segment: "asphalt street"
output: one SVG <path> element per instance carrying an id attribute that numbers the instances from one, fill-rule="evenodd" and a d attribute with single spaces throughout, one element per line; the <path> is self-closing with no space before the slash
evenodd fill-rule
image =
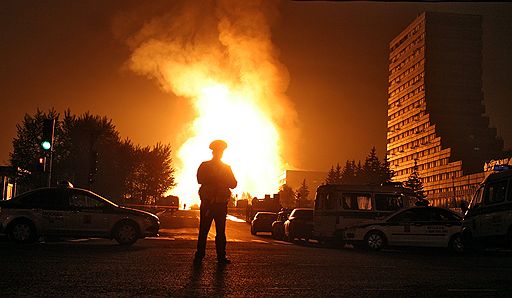
<path id="1" fill-rule="evenodd" d="M 17 245 L 4 239 L 0 240 L 0 264 L 1 268 L 0 291 L 2 297 L 36 296 L 85 297 L 125 296 L 146 297 L 410 297 L 509 297 L 512 290 L 512 252 L 496 250 L 460 255 L 455 255 L 441 249 L 388 249 L 374 253 L 349 247 L 337 248 L 325 248 L 316 243 L 291 243 L 274 240 L 268 235 L 251 236 L 249 223 L 228 219 L 228 256 L 234 263 L 219 267 L 216 262 L 214 242 L 209 240 L 207 254 L 204 264 L 198 268 L 191 266 L 197 233 L 197 211 L 179 211 L 174 213 L 159 214 L 162 220 L 161 236 L 142 240 L 130 247 L 120 247 L 113 241 L 101 239 L 83 239 L 73 240 L 55 239 L 28 245 Z M 208 239 L 213 240 L 215 233 L 213 228 Z"/>

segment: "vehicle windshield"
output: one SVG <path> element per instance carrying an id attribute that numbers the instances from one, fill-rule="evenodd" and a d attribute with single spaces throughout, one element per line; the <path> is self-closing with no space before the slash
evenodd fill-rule
<path id="1" fill-rule="evenodd" d="M 95 193 L 85 190 L 87 192 L 104 201 L 107 203 L 116 207 L 118 207 L 118 204 L 115 203 Z"/>
<path id="2" fill-rule="evenodd" d="M 469 205 L 469 209 L 476 207 L 474 206 L 480 204 L 481 204 L 483 195 L 483 191 L 484 187 L 482 185 L 474 194 L 471 200 Z"/>
<path id="3" fill-rule="evenodd" d="M 313 210 L 294 210 L 291 216 L 289 217 L 307 218 L 313 218 Z"/>
<path id="4" fill-rule="evenodd" d="M 278 216 L 276 214 L 270 213 L 260 213 L 256 215 L 256 218 L 261 219 L 274 219 Z"/>

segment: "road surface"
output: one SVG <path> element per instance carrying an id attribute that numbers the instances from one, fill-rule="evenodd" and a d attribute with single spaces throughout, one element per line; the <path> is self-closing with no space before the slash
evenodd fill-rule
<path id="1" fill-rule="evenodd" d="M 216 263 L 214 241 L 209 241 L 204 265 L 199 268 L 193 268 L 192 263 L 197 233 L 197 211 L 179 211 L 173 214 L 161 214 L 162 224 L 162 236 L 141 240 L 131 247 L 120 247 L 113 241 L 101 239 L 87 239 L 48 241 L 29 245 L 17 245 L 5 240 L 0 240 L 0 292 L 2 297 L 36 296 L 85 297 L 125 296 L 180 297 L 508 297 L 512 291 L 512 252 L 498 250 L 462 255 L 454 255 L 440 249 L 433 250 L 417 249 L 388 249 L 376 253 L 350 248 L 325 248 L 316 243 L 290 243 L 274 240 L 268 235 L 252 236 L 249 223 L 228 220 L 227 230 L 228 242 L 228 256 L 234 263 L 220 267 Z M 214 228 L 210 233 L 209 240 L 214 238 Z"/>

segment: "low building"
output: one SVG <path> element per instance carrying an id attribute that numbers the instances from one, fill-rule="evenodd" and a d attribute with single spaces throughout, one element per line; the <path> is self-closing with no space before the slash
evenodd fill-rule
<path id="1" fill-rule="evenodd" d="M 0 186 L 1 191 L 1 195 L 0 200 L 8 200 L 17 195 L 17 179 L 23 174 L 28 173 L 27 171 L 17 168 L 10 166 L 0 166 L 0 170 L 1 188 Z"/>

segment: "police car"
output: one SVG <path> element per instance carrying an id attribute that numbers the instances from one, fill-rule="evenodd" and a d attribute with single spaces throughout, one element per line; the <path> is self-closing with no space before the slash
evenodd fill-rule
<path id="1" fill-rule="evenodd" d="M 141 238 L 158 235 L 160 222 L 157 216 L 147 212 L 123 207 L 113 203 L 99 195 L 84 189 L 74 188 L 70 185 L 65 187 L 42 188 L 25 193 L 7 201 L 0 201 L 0 231 L 16 242 L 25 243 L 34 242 L 41 236 L 55 236 L 75 238 L 82 237 L 93 237 L 115 239 L 120 245 L 131 245 Z"/>
<path id="2" fill-rule="evenodd" d="M 464 248 L 461 235 L 461 216 L 447 209 L 429 206 L 418 206 L 400 210 L 381 221 L 375 221 L 364 224 L 357 225 L 346 229 L 344 233 L 344 240 L 357 246 L 364 246 L 371 250 L 379 250 L 387 246 L 411 246 L 434 247 L 445 247 L 457 252 L 462 252 Z"/>
<path id="3" fill-rule="evenodd" d="M 512 170 L 508 164 L 501 169 L 494 168 L 495 172 L 490 174 L 481 184 L 475 193 L 465 214 L 463 222 L 463 233 L 465 242 L 467 246 L 505 246 L 512 247 Z"/>

